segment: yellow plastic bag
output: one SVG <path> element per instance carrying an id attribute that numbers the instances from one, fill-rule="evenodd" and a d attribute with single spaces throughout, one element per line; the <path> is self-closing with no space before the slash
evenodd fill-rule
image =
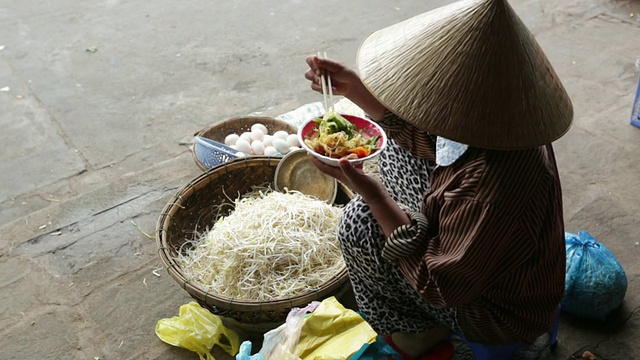
<path id="1" fill-rule="evenodd" d="M 297 355 L 303 360 L 345 360 L 355 353 L 366 343 L 370 344 L 375 341 L 377 334 L 365 320 L 354 311 L 344 308 L 334 296 L 323 301 L 304 322 L 296 349 Z"/>
<path id="2" fill-rule="evenodd" d="M 162 319 L 157 322 L 155 331 L 157 336 L 163 341 L 171 345 L 181 347 L 198 353 L 200 360 L 215 360 L 210 351 L 215 345 L 219 346 L 232 356 L 234 356 L 238 353 L 240 342 L 237 334 L 223 325 L 220 317 L 215 315 L 203 308 L 197 302 L 191 302 L 181 306 L 179 310 L 179 316 L 170 318 Z M 223 336 L 227 339 L 228 345 L 221 342 Z"/>

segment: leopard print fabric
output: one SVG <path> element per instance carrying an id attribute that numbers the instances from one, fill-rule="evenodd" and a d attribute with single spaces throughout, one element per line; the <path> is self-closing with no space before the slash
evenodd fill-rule
<path id="1" fill-rule="evenodd" d="M 406 281 L 393 264 L 382 259 L 382 248 L 385 237 L 368 206 L 359 196 L 355 196 L 351 202 L 344 208 L 340 223 L 339 234 L 343 255 L 349 270 L 350 279 L 359 309 L 366 317 L 371 326 L 380 334 L 389 334 L 395 332 L 421 332 L 442 324 L 460 333 L 460 329 L 455 308 L 437 308 L 424 301 Z M 419 211 L 422 200 L 429 188 L 429 175 L 433 169 L 433 164 L 425 160 L 415 158 L 391 139 L 379 157 L 378 167 L 381 180 L 394 199 L 406 210 Z"/>

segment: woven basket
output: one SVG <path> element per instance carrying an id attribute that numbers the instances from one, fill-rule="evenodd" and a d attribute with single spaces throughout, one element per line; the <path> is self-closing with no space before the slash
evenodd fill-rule
<path id="1" fill-rule="evenodd" d="M 341 297 L 350 289 L 347 270 L 343 269 L 315 291 L 311 291 L 286 299 L 264 301 L 238 300 L 207 292 L 197 283 L 187 278 L 178 264 L 173 261 L 178 250 L 187 238 L 192 238 L 194 230 L 203 231 L 208 224 L 213 224 L 220 214 L 213 208 L 225 203 L 232 204 L 227 196 L 231 197 L 248 192 L 255 185 L 272 184 L 276 167 L 281 159 L 272 157 L 254 156 L 252 157 L 235 159 L 215 168 L 206 171 L 179 190 L 175 196 L 164 207 L 157 224 L 157 243 L 159 255 L 169 274 L 198 302 L 213 313 L 224 317 L 242 330 L 250 332 L 264 332 L 276 327 L 285 321 L 287 315 L 293 307 L 303 307 L 312 301 L 332 296 Z M 349 189 L 340 184 L 335 204 L 346 204 L 354 194 Z"/>
<path id="2" fill-rule="evenodd" d="M 289 133 L 297 133 L 297 128 L 291 125 L 286 122 L 269 117 L 250 116 L 244 117 L 233 117 L 213 124 L 196 132 L 193 136 L 198 136 L 211 139 L 224 144 L 225 136 L 235 133 L 239 135 L 245 132 L 250 132 L 251 126 L 256 123 L 260 123 L 266 126 L 269 134 L 273 135 L 276 131 L 283 130 Z M 206 170 L 210 168 L 203 163 L 198 157 L 196 151 L 196 143 L 192 148 L 192 154 L 197 166 L 202 170 Z M 222 159 L 228 159 L 230 156 L 221 156 Z"/>

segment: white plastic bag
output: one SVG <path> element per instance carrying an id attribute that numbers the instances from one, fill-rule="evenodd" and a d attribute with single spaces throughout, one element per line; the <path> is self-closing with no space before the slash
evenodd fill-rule
<path id="1" fill-rule="evenodd" d="M 303 308 L 295 308 L 290 311 L 284 324 L 268 332 L 264 335 L 264 339 L 262 347 L 259 353 L 266 360 L 302 360 L 295 354 L 295 350 L 298 343 L 301 329 L 307 315 L 315 310 L 319 306 L 319 302 L 315 301 Z"/>

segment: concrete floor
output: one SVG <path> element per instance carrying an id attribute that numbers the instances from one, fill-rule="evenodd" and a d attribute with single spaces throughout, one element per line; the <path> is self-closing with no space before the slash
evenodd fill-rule
<path id="1" fill-rule="evenodd" d="M 200 173 L 188 150 L 194 132 L 218 120 L 251 113 L 277 115 L 322 98 L 310 91 L 303 77 L 306 56 L 320 50 L 351 65 L 360 42 L 372 31 L 450 1 L 360 0 L 348 1 L 170 1 L 18 1 L 0 0 L 0 159 L 0 359 L 197 359 L 196 354 L 163 344 L 153 332 L 157 320 L 176 315 L 179 307 L 191 299 L 161 268 L 154 241 L 135 228 L 153 234 L 161 208 L 180 187 Z M 585 322 L 563 314 L 555 359 L 565 359 L 586 346 L 614 359 L 640 359 L 640 315 L 635 311 L 640 305 L 640 249 L 636 218 L 640 213 L 640 142 L 640 130 L 628 124 L 639 73 L 635 62 L 640 56 L 640 1 L 589 0 L 511 0 L 512 5 L 539 40 L 567 88 L 575 105 L 575 125 L 556 145 L 563 182 L 567 231 L 587 230 L 608 247 L 625 267 L 629 282 L 627 297 L 621 309 L 604 323 Z"/>

